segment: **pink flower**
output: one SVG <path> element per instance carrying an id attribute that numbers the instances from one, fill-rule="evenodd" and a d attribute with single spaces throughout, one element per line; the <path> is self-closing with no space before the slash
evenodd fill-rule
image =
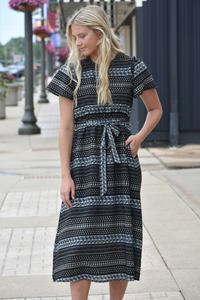
<path id="1" fill-rule="evenodd" d="M 37 35 L 41 35 L 39 34 L 44 33 L 50 35 L 51 33 L 51 32 L 48 27 L 44 26 L 39 26 L 41 27 L 37 27 L 33 30 L 33 34 Z"/>
<path id="2" fill-rule="evenodd" d="M 11 83 L 16 81 L 16 77 L 15 76 L 5 72 L 3 72 L 0 76 L 0 81 L 4 83 Z"/>
<path id="3" fill-rule="evenodd" d="M 67 59 L 69 55 L 70 51 L 70 48 L 67 46 L 63 46 L 65 47 L 61 48 L 58 54 L 59 55 L 61 60 L 63 61 Z"/>
<path id="4" fill-rule="evenodd" d="M 49 0 L 10 0 L 9 3 L 9 7 L 12 9 L 19 10 L 23 10 L 24 8 L 24 6 L 28 5 L 32 6 L 39 7 L 43 6 L 44 4 L 49 2 Z"/>
<path id="5" fill-rule="evenodd" d="M 45 46 L 45 50 L 51 54 L 51 55 L 55 55 L 56 50 L 54 46 L 55 45 L 50 44 L 46 44 Z"/>

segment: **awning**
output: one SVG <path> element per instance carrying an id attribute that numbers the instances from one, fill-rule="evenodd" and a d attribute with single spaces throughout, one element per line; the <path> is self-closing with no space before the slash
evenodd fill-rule
<path id="1" fill-rule="evenodd" d="M 142 6 L 144 1 L 148 1 L 146 0 L 122 0 L 124 1 L 118 0 L 98 0 L 100 1 L 94 0 L 50 0 L 49 3 L 50 7 L 53 6 L 59 6 L 59 10 L 61 18 L 61 28 L 62 32 L 65 32 L 68 18 L 76 11 L 85 6 L 93 4 L 101 6 L 104 9 L 108 16 L 111 24 L 111 27 L 114 28 L 118 26 L 129 12 L 130 10 L 132 11 L 134 6 L 135 7 Z"/>
<path id="2" fill-rule="evenodd" d="M 98 0 L 100 1 L 92 0 L 50 0 L 49 3 L 50 4 L 66 3 L 74 2 L 77 3 L 81 3 L 85 2 L 88 3 L 92 3 L 96 4 L 100 2 L 135 2 L 133 3 L 138 2 L 142 2 L 147 0 Z"/>

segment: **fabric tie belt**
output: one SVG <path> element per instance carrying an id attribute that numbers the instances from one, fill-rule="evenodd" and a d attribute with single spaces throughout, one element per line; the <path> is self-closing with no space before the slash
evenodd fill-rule
<path id="1" fill-rule="evenodd" d="M 119 119 L 117 119 L 110 121 L 111 120 L 97 121 L 87 121 L 84 123 L 76 123 L 75 126 L 75 131 L 81 128 L 84 128 L 88 126 L 95 126 L 102 125 L 104 126 L 101 138 L 100 157 L 100 174 L 101 186 L 100 195 L 103 196 L 107 191 L 107 176 L 106 172 L 107 158 L 107 149 L 111 148 L 111 152 L 114 160 L 117 163 L 121 163 L 119 155 L 116 148 L 115 140 L 113 135 L 117 136 L 120 134 L 120 130 L 118 126 L 118 125 L 123 126 L 130 130 L 130 124 L 129 122 L 125 122 Z M 106 147 L 106 134 L 107 132 L 108 140 L 108 147 Z"/>

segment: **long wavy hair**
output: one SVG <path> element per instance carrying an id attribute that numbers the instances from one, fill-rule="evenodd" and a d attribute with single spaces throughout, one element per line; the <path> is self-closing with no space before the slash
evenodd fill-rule
<path id="1" fill-rule="evenodd" d="M 98 97 L 98 105 L 104 105 L 107 103 L 111 104 L 112 100 L 111 93 L 109 89 L 109 84 L 108 71 L 110 63 L 112 51 L 114 50 L 118 52 L 124 53 L 124 51 L 120 49 L 120 41 L 118 37 L 112 32 L 111 27 L 109 23 L 108 17 L 104 10 L 100 7 L 96 5 L 90 5 L 81 9 L 72 16 L 69 20 L 67 24 L 67 36 L 68 44 L 70 48 L 70 54 L 68 60 L 67 71 L 70 78 L 77 83 L 76 88 L 73 95 L 74 100 L 73 104 L 75 108 L 77 105 L 77 92 L 79 87 L 81 83 L 81 73 L 82 69 L 81 64 L 81 60 L 85 59 L 86 57 L 80 50 L 76 45 L 71 31 L 71 25 L 87 26 L 91 29 L 96 33 L 102 33 L 101 37 L 97 43 L 97 48 L 98 58 L 95 64 L 96 81 L 96 85 Z M 72 77 L 72 72 L 76 74 L 76 78 Z M 74 71 L 70 68 L 73 67 Z"/>

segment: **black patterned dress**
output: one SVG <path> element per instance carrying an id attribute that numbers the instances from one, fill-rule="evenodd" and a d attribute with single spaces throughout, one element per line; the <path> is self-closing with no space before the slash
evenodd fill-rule
<path id="1" fill-rule="evenodd" d="M 97 99 L 95 69 L 95 63 L 88 57 L 81 62 L 82 66 L 81 84 L 77 93 L 78 105 L 74 110 L 75 126 L 70 165 L 71 175 L 75 185 L 75 199 L 70 199 L 73 207 L 69 209 L 62 203 L 54 248 L 53 269 L 53 280 L 59 282 L 71 282 L 85 279 L 96 282 L 107 282 L 121 280 L 134 281 L 140 278 L 142 242 L 142 220 L 140 194 L 141 180 L 141 171 L 138 157 L 133 158 L 129 145 L 125 146 L 126 139 L 131 135 L 130 124 L 130 118 L 133 98 L 139 97 L 146 89 L 153 89 L 157 86 L 152 76 L 144 63 L 138 59 L 118 52 L 110 64 L 108 72 L 109 78 L 109 86 L 112 96 L 113 104 L 97 106 Z M 70 81 L 65 63 L 60 69 L 50 83 L 47 88 L 52 93 L 72 99 L 76 83 Z"/>

